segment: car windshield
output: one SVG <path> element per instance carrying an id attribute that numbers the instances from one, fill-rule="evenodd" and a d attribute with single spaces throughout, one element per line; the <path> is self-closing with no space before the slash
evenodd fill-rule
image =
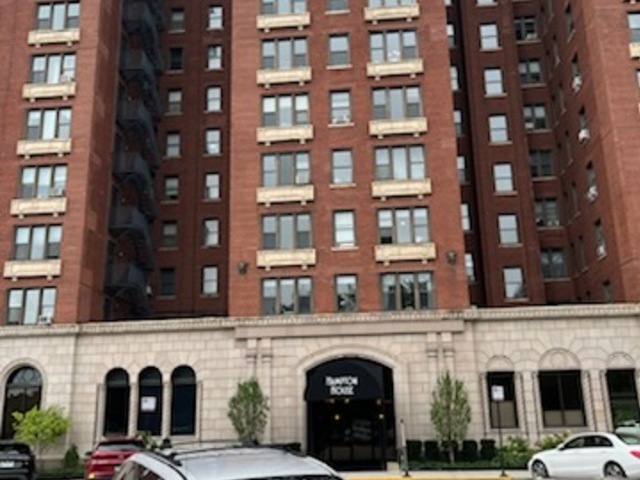
<path id="1" fill-rule="evenodd" d="M 623 442 L 629 445 L 640 445 L 640 436 L 627 434 L 623 434 L 617 433 L 619 434 L 616 434 Z"/>
<path id="2" fill-rule="evenodd" d="M 26 445 L 17 444 L 1 445 L 0 443 L 0 453 L 17 454 L 29 454 L 31 449 Z"/>
<path id="3" fill-rule="evenodd" d="M 137 442 L 119 442 L 115 443 L 108 443 L 100 444 L 96 447 L 96 451 L 99 452 L 120 451 L 127 450 L 139 451 L 144 449 L 144 444 Z"/>

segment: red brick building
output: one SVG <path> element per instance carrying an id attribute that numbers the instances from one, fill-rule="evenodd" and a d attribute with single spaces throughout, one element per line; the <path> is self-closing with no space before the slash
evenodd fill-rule
<path id="1" fill-rule="evenodd" d="M 0 302 L 5 324 L 68 323 L 113 319 L 210 315 L 250 316 L 289 313 L 379 312 L 393 310 L 599 302 L 637 302 L 640 297 L 637 231 L 639 126 L 640 7 L 625 1 L 451 0 L 437 4 L 420 0 L 261 0 L 249 1 L 127 0 L 120 2 L 6 0 L 0 3 L 0 58 L 7 67 L 0 83 L 0 254 L 3 262 Z"/>

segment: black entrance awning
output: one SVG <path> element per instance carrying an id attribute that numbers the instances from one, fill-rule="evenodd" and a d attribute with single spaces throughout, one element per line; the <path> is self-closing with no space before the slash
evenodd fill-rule
<path id="1" fill-rule="evenodd" d="M 344 358 L 325 363 L 307 372 L 307 384 L 305 392 L 305 400 L 309 402 L 340 398 L 358 400 L 385 399 L 383 366 L 363 359 L 353 358 Z"/>

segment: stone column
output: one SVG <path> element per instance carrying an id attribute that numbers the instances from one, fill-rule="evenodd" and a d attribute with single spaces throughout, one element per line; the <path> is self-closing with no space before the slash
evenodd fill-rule
<path id="1" fill-rule="evenodd" d="M 172 401 L 172 385 L 171 381 L 167 381 L 163 383 L 163 394 L 162 411 L 163 413 L 162 417 L 161 436 L 162 439 L 170 437 L 170 430 L 172 413 L 171 409 Z"/>
<path id="2" fill-rule="evenodd" d="M 139 391 L 137 383 L 131 383 L 130 387 L 131 391 L 130 395 L 129 418 L 128 434 L 131 436 L 135 436 L 137 432 L 137 425 L 139 406 Z"/>
<path id="3" fill-rule="evenodd" d="M 92 441 L 92 444 L 96 442 L 103 435 L 105 427 L 105 415 L 106 391 L 106 386 L 102 384 L 96 384 L 96 407 L 94 423 L 94 429 Z"/>
<path id="4" fill-rule="evenodd" d="M 522 374 L 522 388 L 521 386 L 522 397 L 520 401 L 522 402 L 523 421 L 527 425 L 523 425 L 529 436 L 531 443 L 534 443 L 540 437 L 542 429 L 542 417 L 540 403 L 539 393 L 538 375 L 537 371 L 524 371 Z"/>
<path id="5" fill-rule="evenodd" d="M 258 355 L 259 361 L 257 365 L 258 370 L 256 375 L 264 394 L 270 399 L 274 399 L 273 385 L 272 380 L 273 374 L 272 370 L 273 364 L 273 355 L 271 342 L 271 338 L 264 338 L 259 341 L 258 348 Z M 274 426 L 271 417 L 272 413 L 271 409 L 268 414 L 267 423 L 264 433 L 263 442 L 267 443 L 271 443 L 274 434 L 273 430 Z M 292 419 L 296 417 L 291 416 Z"/>

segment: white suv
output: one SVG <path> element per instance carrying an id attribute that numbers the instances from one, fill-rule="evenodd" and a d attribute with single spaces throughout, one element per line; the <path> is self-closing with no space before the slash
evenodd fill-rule
<path id="1" fill-rule="evenodd" d="M 204 445 L 192 445 L 188 448 L 185 446 L 137 453 L 127 459 L 114 477 L 114 480 L 322 480 L 344 480 L 331 467 L 314 458 L 302 455 L 280 448 L 256 446 L 222 447 L 208 447 Z"/>

